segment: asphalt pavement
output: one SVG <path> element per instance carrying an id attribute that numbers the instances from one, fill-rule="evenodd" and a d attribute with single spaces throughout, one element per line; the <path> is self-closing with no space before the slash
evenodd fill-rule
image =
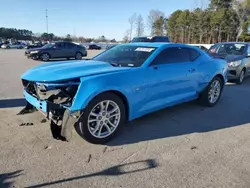
<path id="1" fill-rule="evenodd" d="M 25 70 L 42 62 L 24 58 L 24 50 L 0 50 L 0 158 L 0 187 L 89 187 L 98 188 L 102 187 L 145 188 L 150 187 L 203 188 L 250 188 L 250 104 L 249 100 L 250 92 L 250 79 L 246 79 L 242 86 L 231 83 L 226 85 L 221 99 L 215 108 L 207 108 L 191 102 L 156 112 L 138 119 L 124 126 L 119 135 L 112 141 L 105 145 L 94 145 L 85 141 L 74 131 L 73 138 L 69 143 L 52 139 L 49 123 L 39 112 L 22 116 L 16 115 L 22 108 L 25 103 L 23 97 L 20 76 Z M 89 56 L 93 56 L 101 51 L 89 51 Z"/>

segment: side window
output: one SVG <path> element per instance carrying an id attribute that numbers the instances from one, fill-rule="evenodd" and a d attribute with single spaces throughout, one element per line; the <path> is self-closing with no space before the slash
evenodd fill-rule
<path id="1" fill-rule="evenodd" d="M 153 40 L 153 42 L 162 42 L 161 37 L 154 37 Z"/>
<path id="2" fill-rule="evenodd" d="M 56 43 L 56 47 L 59 48 L 64 48 L 64 43 Z"/>
<path id="3" fill-rule="evenodd" d="M 224 45 L 221 45 L 219 48 L 217 53 L 222 54 L 226 53 L 226 50 Z"/>
<path id="4" fill-rule="evenodd" d="M 152 65 L 163 64 L 167 64 L 180 63 L 190 61 L 190 53 L 188 48 L 171 47 L 164 50 L 153 60 Z"/>
<path id="5" fill-rule="evenodd" d="M 247 53 L 250 54 L 250 44 L 248 47 Z"/>
<path id="6" fill-rule="evenodd" d="M 74 49 L 75 47 L 75 45 L 71 43 L 67 43 L 65 45 L 67 50 L 68 49 Z"/>
<path id="7" fill-rule="evenodd" d="M 169 41 L 168 37 L 163 37 L 163 42 L 169 42 Z"/>
<path id="8" fill-rule="evenodd" d="M 200 57 L 201 54 L 199 54 L 201 53 L 196 50 L 191 48 L 189 50 L 190 56 L 190 60 L 193 61 Z"/>
<path id="9" fill-rule="evenodd" d="M 215 53 L 216 53 L 216 48 L 217 50 L 218 45 L 214 45 L 210 47 L 209 52 L 210 54 Z"/>

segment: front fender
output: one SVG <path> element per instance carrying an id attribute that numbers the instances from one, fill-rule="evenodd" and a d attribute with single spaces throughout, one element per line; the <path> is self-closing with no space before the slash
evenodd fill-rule
<path id="1" fill-rule="evenodd" d="M 113 82 L 109 77 L 105 77 L 96 75 L 95 76 L 83 77 L 80 79 L 81 81 L 80 85 L 73 101 L 70 111 L 74 112 L 75 111 L 83 110 L 94 97 L 104 92 L 111 91 L 117 91 L 121 93 L 127 98 L 127 93 L 126 89 L 119 87 L 114 84 L 112 84 Z"/>

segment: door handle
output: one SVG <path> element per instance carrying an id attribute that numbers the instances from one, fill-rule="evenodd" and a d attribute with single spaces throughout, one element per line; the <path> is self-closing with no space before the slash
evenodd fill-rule
<path id="1" fill-rule="evenodd" d="M 196 69 L 193 68 L 188 70 L 190 71 L 188 72 L 192 73 L 196 71 Z"/>

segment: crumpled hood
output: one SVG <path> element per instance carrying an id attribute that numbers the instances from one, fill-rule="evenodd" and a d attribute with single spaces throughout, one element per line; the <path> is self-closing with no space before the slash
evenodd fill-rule
<path id="1" fill-rule="evenodd" d="M 48 82 L 60 81 L 73 79 L 76 78 L 83 77 L 91 75 L 102 74 L 106 73 L 122 71 L 129 70 L 132 68 L 128 67 L 114 67 L 108 63 L 91 60 L 83 61 L 85 60 L 76 60 L 72 61 L 65 61 L 50 63 L 44 63 L 30 69 L 24 73 L 21 77 L 23 79 L 31 81 Z"/>

